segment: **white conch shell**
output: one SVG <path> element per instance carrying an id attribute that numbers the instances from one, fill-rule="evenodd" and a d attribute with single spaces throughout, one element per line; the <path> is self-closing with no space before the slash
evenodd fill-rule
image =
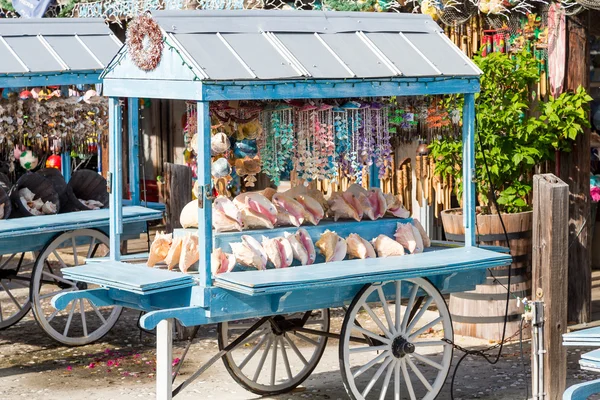
<path id="1" fill-rule="evenodd" d="M 404 208 L 398 197 L 391 194 L 384 194 L 387 204 L 387 213 L 392 215 L 396 217 L 405 219 L 410 217 L 410 212 Z"/>
<path id="2" fill-rule="evenodd" d="M 211 151 L 212 155 L 217 155 L 225 153 L 230 147 L 230 143 L 229 139 L 225 133 L 221 132 L 217 132 L 216 134 L 212 136 L 211 141 Z"/>
<path id="3" fill-rule="evenodd" d="M 188 234 L 182 241 L 180 258 L 179 261 L 179 269 L 185 273 L 192 270 L 190 268 L 197 262 L 199 261 L 198 235 L 194 234 Z"/>
<path id="4" fill-rule="evenodd" d="M 44 201 L 40 198 L 37 199 L 32 202 L 33 209 L 34 208 L 39 211 L 41 211 L 43 206 L 44 206 Z"/>
<path id="5" fill-rule="evenodd" d="M 311 197 L 307 195 L 297 195 L 299 196 L 292 197 L 305 208 L 305 219 L 314 225 L 316 225 L 322 220 L 324 216 L 324 212 L 323 208 L 319 202 Z"/>
<path id="6" fill-rule="evenodd" d="M 423 244 L 423 248 L 426 248 L 431 247 L 431 241 L 425 230 L 419 220 L 415 218 L 413 218 L 413 224 L 417 229 L 419 232 L 422 239 Z"/>
<path id="7" fill-rule="evenodd" d="M 265 237 L 263 237 L 262 245 L 269 259 L 277 269 L 282 268 L 287 268 L 292 264 L 293 260 L 293 249 L 289 241 L 285 238 L 278 237 L 270 239 Z"/>
<path id="8" fill-rule="evenodd" d="M 197 201 L 193 200 L 187 204 L 182 210 L 180 217 L 180 223 L 183 228 L 189 228 L 198 227 L 198 218 Z"/>
<path id="9" fill-rule="evenodd" d="M 46 214 L 47 215 L 56 214 L 57 212 L 57 206 L 53 203 L 49 201 L 46 201 L 41 208 L 42 213 Z"/>
<path id="10" fill-rule="evenodd" d="M 418 229 L 412 224 L 410 224 L 416 243 L 416 247 L 414 252 L 411 253 L 422 253 L 424 250 L 424 243 L 421 234 Z"/>
<path id="11" fill-rule="evenodd" d="M 346 241 L 334 232 L 327 230 L 321 235 L 319 240 L 314 245 L 319 249 L 321 253 L 325 258 L 325 262 L 340 261 L 344 259 L 347 253 L 347 246 Z"/>
<path id="12" fill-rule="evenodd" d="M 298 260 L 302 265 L 307 265 L 309 260 L 309 256 L 307 251 L 303 244 L 296 235 L 291 234 L 287 232 L 284 232 L 284 236 L 289 242 L 291 246 L 293 254 L 294 259 Z"/>
<path id="13" fill-rule="evenodd" d="M 19 190 L 19 196 L 23 198 L 28 202 L 33 201 L 35 194 L 30 190 L 26 187 Z"/>
<path id="14" fill-rule="evenodd" d="M 387 202 L 385 197 L 381 189 L 377 188 L 371 188 L 368 193 L 368 198 L 374 213 L 374 218 L 378 219 L 383 217 L 387 211 Z"/>
<path id="15" fill-rule="evenodd" d="M 235 266 L 236 260 L 234 255 L 223 252 L 221 248 L 216 248 L 211 255 L 211 267 L 213 275 L 221 274 L 222 273 L 231 272 Z"/>
<path id="16" fill-rule="evenodd" d="M 316 260 L 316 251 L 315 246 L 308 232 L 304 228 L 300 228 L 295 235 L 298 240 L 304 247 L 307 252 L 308 256 L 308 260 L 306 265 L 312 265 Z"/>
<path id="17" fill-rule="evenodd" d="M 172 241 L 170 248 L 164 261 L 167 265 L 168 269 L 171 270 L 177 265 L 180 260 L 181 253 L 183 241 L 182 237 L 175 237 Z"/>
<path id="18" fill-rule="evenodd" d="M 149 267 L 153 267 L 159 262 L 164 261 L 168 253 L 171 246 L 172 240 L 172 234 L 166 234 L 163 232 L 158 232 L 155 237 L 150 247 L 149 258 L 147 264 Z"/>
<path id="19" fill-rule="evenodd" d="M 278 211 L 277 218 L 277 222 L 282 225 L 293 225 L 297 227 L 303 223 L 305 218 L 305 209 L 301 204 L 292 198 L 282 193 L 275 193 L 272 198 L 272 201 Z"/>
<path id="20" fill-rule="evenodd" d="M 213 218 L 213 226 L 216 232 L 231 231 L 241 231 L 243 226 L 243 219 L 240 211 L 231 200 L 224 196 L 219 196 L 214 201 L 212 214 Z"/>
<path id="21" fill-rule="evenodd" d="M 241 210 L 243 225 L 244 227 L 250 229 L 260 229 L 264 228 L 269 229 L 273 229 L 274 227 L 273 223 L 265 216 L 254 211 L 248 208 L 244 208 Z"/>
<path id="22" fill-rule="evenodd" d="M 350 185 L 345 193 L 345 194 L 348 201 L 348 194 L 353 195 L 352 202 L 351 202 L 360 215 L 361 211 L 365 215 L 372 220 L 376 219 L 375 216 L 375 211 L 370 202 L 369 197 L 369 192 L 361 186 L 357 184 Z"/>
<path id="23" fill-rule="evenodd" d="M 261 244 L 253 237 L 246 235 L 241 236 L 242 242 L 234 243 L 230 243 L 232 251 L 237 261 L 244 266 L 251 267 L 261 270 L 265 270 L 268 258 L 267 254 Z"/>
<path id="24" fill-rule="evenodd" d="M 416 232 L 418 235 L 418 231 L 411 223 L 398 223 L 396 232 L 394 236 L 399 243 L 412 254 L 419 253 L 423 251 L 423 245 L 419 234 L 419 242 L 415 236 Z M 419 243 L 421 247 L 419 249 Z"/>
<path id="25" fill-rule="evenodd" d="M 369 258 L 376 258 L 375 251 L 371 243 L 361 237 L 358 234 L 354 233 L 348 236 L 346 240 L 347 246 L 348 255 L 354 258 L 362 259 Z"/>
<path id="26" fill-rule="evenodd" d="M 242 212 L 242 218 L 246 228 L 267 228 L 272 229 L 277 220 L 277 209 L 265 196 L 258 192 L 247 192 L 239 195 L 234 198 L 233 202 Z"/>
<path id="27" fill-rule="evenodd" d="M 404 247 L 398 242 L 385 235 L 382 234 L 373 240 L 373 244 L 379 258 L 380 257 L 401 256 L 405 254 Z"/>
<path id="28" fill-rule="evenodd" d="M 351 194 L 346 195 L 339 192 L 335 192 L 331 197 L 328 203 L 329 207 L 330 214 L 333 214 L 334 222 L 341 218 L 348 218 L 360 221 L 362 217 L 362 213 L 359 214 L 358 210 L 355 207 Z M 347 198 L 350 199 L 348 202 Z"/>
<path id="29" fill-rule="evenodd" d="M 323 194 L 320 190 L 308 187 L 301 184 L 302 185 L 297 185 L 283 193 L 290 197 L 295 198 L 301 195 L 306 195 L 317 201 L 321 206 L 321 208 L 326 212 L 328 208 L 328 204 Z"/>

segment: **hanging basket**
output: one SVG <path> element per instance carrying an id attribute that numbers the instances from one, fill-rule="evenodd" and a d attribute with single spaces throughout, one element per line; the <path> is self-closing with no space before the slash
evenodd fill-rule
<path id="1" fill-rule="evenodd" d="M 28 173 L 23 175 L 12 188 L 9 195 L 12 202 L 12 206 L 11 217 L 20 217 L 33 216 L 21 201 L 19 191 L 24 188 L 27 188 L 35 194 L 34 200 L 40 198 L 45 202 L 52 202 L 56 207 L 58 212 L 60 209 L 60 203 L 59 196 L 53 186 L 51 181 L 40 174 L 34 173 Z"/>
<path id="2" fill-rule="evenodd" d="M 79 200 L 94 200 L 102 203 L 102 208 L 108 208 L 109 202 L 109 195 L 107 189 L 107 182 L 101 175 L 91 170 L 78 170 L 72 174 L 71 178 L 68 184 L 72 196 L 68 193 L 69 197 L 69 201 L 66 206 L 68 211 L 80 211 L 91 210 Z"/>

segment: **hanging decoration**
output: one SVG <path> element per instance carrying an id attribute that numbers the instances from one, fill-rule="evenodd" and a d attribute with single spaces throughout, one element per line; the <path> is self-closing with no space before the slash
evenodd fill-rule
<path id="1" fill-rule="evenodd" d="M 162 32 L 158 24 L 153 19 L 148 12 L 139 16 L 129 23 L 126 36 L 126 44 L 128 48 L 129 55 L 133 63 L 142 70 L 147 71 L 152 71 L 157 67 L 161 59 L 164 46 Z"/>
<path id="2" fill-rule="evenodd" d="M 280 175 L 285 171 L 287 163 L 290 161 L 293 153 L 294 139 L 293 109 L 288 105 L 282 104 L 273 108 L 263 111 L 260 118 L 262 126 L 263 134 L 258 141 L 258 148 L 261 161 L 262 170 L 272 181 L 277 187 L 280 182 Z"/>
<path id="3" fill-rule="evenodd" d="M 375 139 L 374 162 L 378 169 L 378 178 L 383 179 L 391 167 L 391 163 L 393 159 L 393 155 L 391 143 L 391 139 L 389 129 L 389 121 L 388 117 L 389 113 L 389 108 L 380 103 L 373 103 L 370 108 L 371 120 L 371 126 L 373 130 L 372 135 Z"/>

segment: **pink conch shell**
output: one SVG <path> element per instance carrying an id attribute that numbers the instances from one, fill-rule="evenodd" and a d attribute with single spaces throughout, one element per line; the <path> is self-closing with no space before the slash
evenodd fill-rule
<path id="1" fill-rule="evenodd" d="M 327 211 L 328 205 L 327 201 L 321 191 L 313 188 L 309 188 L 303 185 L 297 185 L 283 193 L 290 197 L 295 198 L 301 195 L 306 195 L 317 201 L 321 206 L 324 211 Z"/>
<path id="2" fill-rule="evenodd" d="M 239 195 L 233 199 L 233 203 L 242 211 L 246 209 L 250 211 L 243 212 L 242 215 L 246 214 L 246 218 L 252 218 L 248 223 L 256 223 L 256 226 L 245 226 L 248 227 L 268 227 L 270 230 L 277 221 L 277 209 L 265 196 L 258 192 L 248 192 Z M 269 222 L 267 226 L 266 224 L 265 219 Z"/>
<path id="3" fill-rule="evenodd" d="M 355 212 L 357 216 L 356 220 L 358 221 L 362 220 L 364 213 L 363 207 L 365 203 L 368 203 L 368 199 L 362 193 L 360 199 L 354 194 L 350 192 L 346 191 L 346 192 L 342 193 L 342 197 L 346 202 Z M 370 202 L 369 205 L 370 208 Z"/>
<path id="4" fill-rule="evenodd" d="M 247 235 L 242 235 L 242 242 L 234 243 L 230 243 L 232 251 L 238 263 L 248 267 L 252 267 L 261 270 L 265 270 L 268 258 L 264 249 L 258 241 L 252 237 Z"/>
<path id="5" fill-rule="evenodd" d="M 373 244 L 378 256 L 378 257 L 401 256 L 405 254 L 404 247 L 398 242 L 385 235 L 382 234 L 373 240 Z"/>
<path id="6" fill-rule="evenodd" d="M 308 221 L 314 225 L 316 225 L 323 219 L 324 215 L 324 211 L 321 205 L 318 201 L 307 195 L 299 195 L 293 198 L 304 207 L 305 211 L 304 215 L 307 221 Z"/>
<path id="7" fill-rule="evenodd" d="M 262 243 L 264 249 L 269 259 L 277 269 L 282 268 L 286 268 L 292 265 L 293 259 L 293 249 L 290 243 L 286 238 L 278 237 L 271 239 L 264 237 Z"/>
<path id="8" fill-rule="evenodd" d="M 213 275 L 221 274 L 222 273 L 231 272 L 235 266 L 236 262 L 234 255 L 223 252 L 221 248 L 216 248 L 211 255 L 211 266 Z"/>
<path id="9" fill-rule="evenodd" d="M 399 243 L 412 254 L 419 253 L 423 251 L 423 246 L 422 241 L 419 234 L 417 229 L 413 225 L 409 223 L 398 223 L 396 232 L 394 236 Z M 419 238 L 418 240 L 415 236 L 416 232 Z"/>
<path id="10" fill-rule="evenodd" d="M 309 261 L 309 255 L 307 250 L 304 245 L 300 240 L 298 236 L 285 232 L 283 236 L 287 239 L 291 246 L 293 254 L 293 258 L 299 261 L 303 265 L 307 265 Z"/>
<path id="11" fill-rule="evenodd" d="M 381 189 L 377 188 L 371 188 L 369 191 L 368 198 L 374 213 L 374 218 L 378 219 L 383 217 L 387 211 L 387 202 L 385 197 Z"/>
<path id="12" fill-rule="evenodd" d="M 147 263 L 148 267 L 154 267 L 158 263 L 164 261 L 168 254 L 172 241 L 172 234 L 166 234 L 163 232 L 158 232 L 155 237 L 151 245 L 149 253 L 149 257 Z"/>
<path id="13" fill-rule="evenodd" d="M 339 236 L 334 232 L 327 230 L 322 234 L 320 238 L 314 245 L 320 250 L 320 252 L 324 257 L 326 262 L 340 261 L 344 259 L 347 253 L 347 245 L 345 240 Z"/>
<path id="14" fill-rule="evenodd" d="M 350 234 L 346 240 L 347 246 L 348 255 L 352 258 L 364 259 L 367 258 L 376 258 L 375 251 L 371 243 L 362 238 L 358 234 Z"/>
<path id="15" fill-rule="evenodd" d="M 242 214 L 231 200 L 224 196 L 220 196 L 213 202 L 213 226 L 216 232 L 233 231 L 241 231 L 243 226 Z M 194 210 L 197 214 L 197 209 Z M 191 202 L 195 204 L 195 201 Z"/>
<path id="16" fill-rule="evenodd" d="M 423 248 L 426 248 L 431 247 L 431 241 L 425 230 L 419 220 L 415 218 L 413 218 L 413 224 L 417 229 L 420 234 L 423 244 Z"/>
<path id="17" fill-rule="evenodd" d="M 179 269 L 185 273 L 192 270 L 192 266 L 199 261 L 199 256 L 198 237 L 195 233 L 194 235 L 188 234 L 183 240 L 181 247 L 181 252 L 179 262 Z"/>
<path id="18" fill-rule="evenodd" d="M 421 234 L 418 229 L 412 224 L 410 224 L 416 243 L 416 247 L 414 252 L 412 253 L 422 253 L 424 250 L 424 243 Z"/>
<path id="19" fill-rule="evenodd" d="M 316 251 L 315 246 L 309 234 L 304 228 L 300 228 L 295 235 L 296 237 L 304 247 L 308 254 L 308 261 L 306 265 L 310 265 L 314 263 L 316 259 Z"/>
<path id="20" fill-rule="evenodd" d="M 357 184 L 351 184 L 348 188 L 345 194 L 350 194 L 354 196 L 352 201 L 360 216 L 361 212 L 372 220 L 376 219 L 375 216 L 375 211 L 369 199 L 369 192 L 361 186 Z"/>
<path id="21" fill-rule="evenodd" d="M 398 197 L 391 194 L 384 194 L 387 204 L 387 213 L 392 215 L 398 218 L 410 218 L 410 212 L 404 208 Z"/>
<path id="22" fill-rule="evenodd" d="M 353 204 L 349 203 L 344 197 L 344 195 L 338 192 L 332 195 L 329 201 L 329 208 L 330 214 L 332 214 L 335 221 L 341 218 L 348 218 L 360 221 L 362 217 L 362 213 L 359 217 L 359 215 Z"/>
<path id="23" fill-rule="evenodd" d="M 301 204 L 292 198 L 282 193 L 277 193 L 273 195 L 272 200 L 278 212 L 277 218 L 278 224 L 285 225 L 291 224 L 297 227 L 301 225 L 304 221 L 305 209 Z"/>
<path id="24" fill-rule="evenodd" d="M 164 261 L 167 265 L 168 269 L 171 270 L 177 265 L 180 259 L 181 252 L 182 246 L 183 241 L 181 237 L 174 237 L 168 253 Z"/>

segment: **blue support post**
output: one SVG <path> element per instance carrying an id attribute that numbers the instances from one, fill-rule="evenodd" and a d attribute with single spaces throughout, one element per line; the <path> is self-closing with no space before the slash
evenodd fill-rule
<path id="1" fill-rule="evenodd" d="M 380 186 L 379 171 L 379 167 L 373 162 L 369 169 L 370 176 L 369 181 L 369 186 L 375 188 L 379 188 Z"/>
<path id="2" fill-rule="evenodd" d="M 129 154 L 129 188 L 131 197 L 132 205 L 140 205 L 139 164 L 139 102 L 138 98 L 128 98 L 128 132 Z"/>
<path id="3" fill-rule="evenodd" d="M 63 151 L 61 154 L 61 171 L 63 175 L 64 179 L 67 183 L 70 181 L 72 164 L 71 161 L 71 157 L 69 152 Z M 61 86 L 60 90 L 61 92 L 61 97 L 69 97 L 69 86 Z"/>
<path id="4" fill-rule="evenodd" d="M 465 246 L 470 247 L 476 245 L 475 236 L 475 224 L 476 212 L 475 194 L 476 190 L 475 185 L 475 180 L 476 176 L 475 169 L 475 109 L 474 94 L 465 94 L 464 98 L 463 117 L 463 130 L 462 134 L 463 138 L 463 210 L 465 233 Z"/>
<path id="5" fill-rule="evenodd" d="M 110 213 L 110 225 L 109 229 L 110 243 L 110 259 L 113 261 L 119 261 L 121 257 L 120 250 L 120 237 L 123 232 L 122 219 L 122 202 L 123 194 L 122 171 L 122 134 L 121 105 L 118 98 L 114 97 L 109 97 L 109 127 L 110 131 L 109 144 L 109 175 L 110 197 L 109 205 Z"/>
<path id="6" fill-rule="evenodd" d="M 198 139 L 197 158 L 197 175 L 200 187 L 200 195 L 198 201 L 198 243 L 199 249 L 205 249 L 205 251 L 200 251 L 199 268 L 199 274 L 200 284 L 206 287 L 212 286 L 211 260 L 212 248 L 212 203 L 208 197 L 212 196 L 211 159 L 210 151 L 211 139 L 211 127 L 209 109 L 209 102 L 203 102 L 199 101 L 197 104 L 197 121 L 199 140 Z"/>

